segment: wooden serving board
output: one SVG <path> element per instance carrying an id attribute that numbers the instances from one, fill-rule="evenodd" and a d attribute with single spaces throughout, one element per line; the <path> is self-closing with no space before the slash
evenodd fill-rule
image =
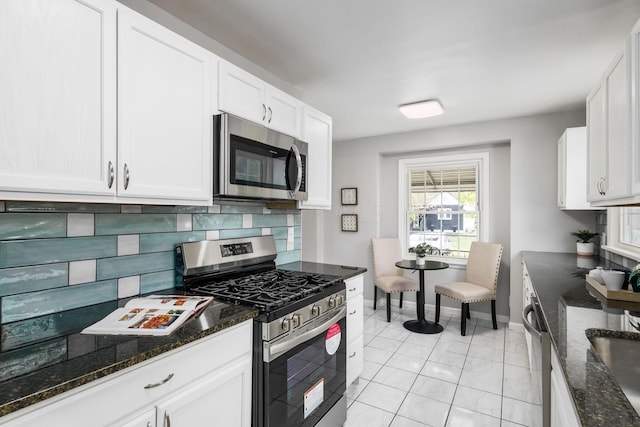
<path id="1" fill-rule="evenodd" d="M 624 301 L 635 302 L 640 302 L 640 292 L 634 292 L 630 290 L 622 290 L 616 291 L 607 289 L 605 285 L 601 284 L 597 281 L 591 277 L 587 275 L 586 278 L 587 288 L 595 290 L 603 296 L 608 299 Z"/>

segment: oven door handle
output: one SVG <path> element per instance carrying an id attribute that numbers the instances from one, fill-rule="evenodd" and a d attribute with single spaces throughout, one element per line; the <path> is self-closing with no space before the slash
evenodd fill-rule
<path id="1" fill-rule="evenodd" d="M 270 344 L 266 343 L 264 347 L 263 358 L 263 362 L 270 362 L 300 344 L 316 336 L 321 332 L 328 329 L 329 327 L 346 317 L 347 308 L 344 305 L 338 312 L 338 313 L 326 321 L 310 330 L 299 335 L 286 338 L 281 341 L 274 344 Z"/>
<path id="2" fill-rule="evenodd" d="M 528 332 L 535 336 L 539 339 L 541 338 L 541 332 L 536 329 L 528 320 L 528 314 L 532 312 L 534 312 L 533 304 L 528 304 L 524 309 L 522 313 L 522 321 L 523 325 Z"/>

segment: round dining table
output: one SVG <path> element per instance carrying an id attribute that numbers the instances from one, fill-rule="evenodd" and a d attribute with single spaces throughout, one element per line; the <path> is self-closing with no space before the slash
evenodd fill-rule
<path id="1" fill-rule="evenodd" d="M 439 333 L 444 329 L 441 325 L 437 323 L 429 321 L 425 319 L 425 307 L 424 286 L 425 282 L 424 275 L 426 270 L 440 270 L 448 268 L 449 264 L 443 262 L 426 260 L 424 264 L 418 265 L 415 260 L 403 260 L 395 263 L 396 267 L 417 271 L 419 271 L 419 290 L 417 294 L 417 320 L 404 321 L 403 325 L 407 330 L 418 333 L 427 334 L 434 334 Z"/>

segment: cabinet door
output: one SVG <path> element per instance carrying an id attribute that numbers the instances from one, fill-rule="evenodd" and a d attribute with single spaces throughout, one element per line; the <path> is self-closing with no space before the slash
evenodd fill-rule
<path id="1" fill-rule="evenodd" d="M 597 201 L 605 198 L 607 149 L 606 140 L 606 124 L 605 120 L 606 90 L 601 81 L 598 86 L 593 90 L 587 99 L 587 117 L 588 165 L 588 187 L 587 191 L 588 201 Z"/>
<path id="2" fill-rule="evenodd" d="M 0 192 L 59 193 L 81 195 L 115 195 L 115 185 L 111 185 L 110 165 L 116 165 L 116 5 L 110 1 L 102 0 L 2 0 L 0 4 L 0 55 L 4 65 L 0 67 L 0 115 L 2 122 L 0 129 Z M 41 195 L 39 200 L 46 199 L 48 195 Z"/>
<path id="3" fill-rule="evenodd" d="M 179 393 L 157 405 L 157 425 L 166 427 L 175 426 L 194 426 L 203 425 L 203 420 L 210 420 L 210 425 L 247 427 L 251 426 L 251 357 L 245 357 L 212 373 L 202 380 L 190 386 Z"/>
<path id="4" fill-rule="evenodd" d="M 309 152 L 307 165 L 308 169 L 308 177 L 307 184 L 308 200 L 301 202 L 299 207 L 309 209 L 331 209 L 332 203 L 331 195 L 332 183 L 332 121 L 330 117 L 320 112 L 309 107 L 305 106 L 303 113 L 303 117 L 302 140 L 309 144 Z"/>
<path id="5" fill-rule="evenodd" d="M 267 108 L 265 101 L 266 86 L 264 82 L 254 76 L 226 61 L 221 60 L 219 63 L 218 96 L 218 107 L 220 110 L 257 123 L 263 123 L 267 115 Z"/>
<path id="6" fill-rule="evenodd" d="M 550 423 L 551 427 L 577 427 L 581 426 L 567 385 L 562 372 L 555 350 L 551 348 L 551 361 L 552 365 L 551 376 L 550 417 Z"/>
<path id="7" fill-rule="evenodd" d="M 265 121 L 266 126 L 275 130 L 297 138 L 300 138 L 301 106 L 300 101 L 285 93 L 271 86 L 267 86 L 265 102 L 267 109 L 267 115 Z"/>
<path id="8" fill-rule="evenodd" d="M 128 9 L 122 8 L 118 13 L 118 97 L 118 197 L 165 199 L 169 203 L 179 202 L 210 203 L 212 198 L 212 149 L 211 66 L 213 55 L 204 49 L 148 19 Z"/>
<path id="9" fill-rule="evenodd" d="M 363 365 L 364 361 L 363 356 L 363 335 L 347 344 L 347 356 L 346 379 L 346 386 L 349 387 L 360 375 L 363 369 Z"/>
<path id="10" fill-rule="evenodd" d="M 640 195 L 640 21 L 638 21 L 634 27 L 631 34 L 630 48 L 631 52 L 629 57 L 631 62 L 630 66 L 632 83 L 631 128 L 631 159 L 632 195 Z"/>
<path id="11" fill-rule="evenodd" d="M 624 53 L 617 57 L 609 71 L 605 76 L 607 99 L 606 109 L 607 125 L 607 178 L 606 199 L 612 199 L 626 196 L 630 194 L 629 160 L 630 156 L 630 96 L 629 73 L 627 57 Z"/>

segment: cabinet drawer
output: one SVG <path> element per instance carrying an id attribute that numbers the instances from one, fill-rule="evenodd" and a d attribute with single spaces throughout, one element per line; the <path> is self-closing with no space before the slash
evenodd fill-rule
<path id="1" fill-rule="evenodd" d="M 347 301 L 354 296 L 363 294 L 364 279 L 364 275 L 359 275 L 345 280 Z"/>
<path id="2" fill-rule="evenodd" d="M 197 341 L 85 385 L 56 397 L 25 409 L 0 420 L 14 419 L 6 425 L 10 427 L 40 425 L 45 418 L 48 425 L 58 425 L 83 427 L 87 425 L 107 425 L 145 406 L 151 405 L 160 398 L 183 388 L 210 372 L 242 356 L 246 357 L 251 354 L 252 320 Z M 160 384 L 156 386 L 144 389 L 149 384 Z"/>

